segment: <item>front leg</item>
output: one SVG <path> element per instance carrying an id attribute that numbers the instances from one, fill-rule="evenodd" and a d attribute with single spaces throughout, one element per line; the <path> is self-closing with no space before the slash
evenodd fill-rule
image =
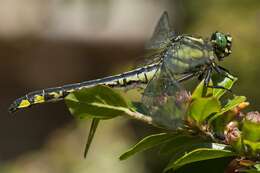
<path id="1" fill-rule="evenodd" d="M 218 65 L 214 63 L 213 62 L 212 66 L 215 71 L 219 74 L 225 75 L 223 76 L 227 78 L 228 78 L 233 81 L 234 79 L 234 78 L 230 76 L 232 76 L 228 70 L 223 67 Z"/>
<path id="2" fill-rule="evenodd" d="M 209 83 L 211 79 L 212 72 L 212 68 L 210 68 L 204 73 L 206 73 L 205 76 L 204 81 L 204 85 L 207 87 L 209 87 Z"/>
<path id="3" fill-rule="evenodd" d="M 212 68 L 209 68 L 206 72 L 206 74 L 204 80 L 204 85 L 209 88 L 223 89 L 228 91 L 231 92 L 233 92 L 231 90 L 222 86 L 217 86 L 219 85 L 213 86 L 215 85 L 210 86 L 209 83 L 211 79 L 212 72 Z"/>

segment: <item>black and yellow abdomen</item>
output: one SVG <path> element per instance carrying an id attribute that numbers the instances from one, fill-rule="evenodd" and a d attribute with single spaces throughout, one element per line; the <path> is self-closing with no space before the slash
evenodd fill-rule
<path id="1" fill-rule="evenodd" d="M 153 76 L 159 68 L 160 64 L 161 63 L 156 63 L 124 73 L 117 75 L 89 81 L 87 81 L 80 83 L 70 84 L 59 87 L 49 88 L 37 91 L 31 92 L 22 97 L 17 99 L 13 102 L 9 108 L 10 113 L 11 112 L 15 112 L 16 110 L 29 107 L 33 105 L 48 102 L 53 102 L 61 100 L 63 100 L 69 93 L 92 87 L 99 85 L 105 85 L 111 87 L 126 87 L 126 86 L 134 83 L 139 84 L 140 83 L 146 84 L 151 80 Z"/>

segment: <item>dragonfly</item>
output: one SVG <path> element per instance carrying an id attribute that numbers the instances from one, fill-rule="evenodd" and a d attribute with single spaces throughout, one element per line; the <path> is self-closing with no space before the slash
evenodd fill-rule
<path id="1" fill-rule="evenodd" d="M 213 73 L 223 74 L 225 76 L 229 76 L 229 71 L 217 64 L 217 62 L 222 60 L 231 54 L 232 38 L 229 34 L 222 33 L 217 31 L 212 34 L 210 38 L 203 39 L 202 37 L 182 34 L 181 36 L 171 29 L 167 12 L 163 12 L 156 26 L 152 37 L 145 48 L 148 60 L 146 65 L 121 74 L 88 81 L 35 91 L 29 93 L 24 96 L 17 99 L 10 105 L 9 111 L 12 112 L 38 104 L 49 102 L 54 102 L 62 100 L 70 93 L 99 85 L 105 85 L 113 88 L 115 87 L 124 88 L 131 85 L 145 84 L 142 101 L 145 108 L 153 118 L 165 125 L 171 127 L 177 127 L 185 112 L 185 107 L 179 99 L 184 90 L 180 83 L 196 76 L 200 80 L 204 80 L 204 85 L 207 87 L 226 89 L 221 86 L 211 86 L 210 81 Z"/>

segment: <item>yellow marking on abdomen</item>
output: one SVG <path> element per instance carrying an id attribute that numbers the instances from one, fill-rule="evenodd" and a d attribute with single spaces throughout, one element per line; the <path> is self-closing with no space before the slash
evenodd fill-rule
<path id="1" fill-rule="evenodd" d="M 22 100 L 19 105 L 18 108 L 24 108 L 29 106 L 32 104 L 28 101 L 30 100 L 25 100 L 27 99 L 23 100 Z"/>
<path id="2" fill-rule="evenodd" d="M 124 79 L 122 78 L 118 80 L 118 81 L 120 85 L 124 85 Z"/>
<path id="3" fill-rule="evenodd" d="M 60 98 L 61 96 L 61 94 L 57 92 L 50 92 L 52 93 L 47 93 L 50 95 L 54 97 L 55 98 Z"/>
<path id="4" fill-rule="evenodd" d="M 45 101 L 44 96 L 40 95 L 35 95 L 34 98 L 34 104 L 39 103 L 43 103 Z"/>
<path id="5" fill-rule="evenodd" d="M 146 74 L 147 77 L 149 81 L 154 77 L 155 73 L 160 71 L 161 70 L 156 70 L 158 69 L 151 71 L 147 73 Z"/>
<path id="6" fill-rule="evenodd" d="M 127 83 L 131 82 L 135 82 L 139 81 L 137 74 L 136 75 L 128 77 L 125 78 Z"/>
<path id="7" fill-rule="evenodd" d="M 146 81 L 146 78 L 144 73 L 139 73 L 138 75 L 138 79 L 141 81 Z"/>

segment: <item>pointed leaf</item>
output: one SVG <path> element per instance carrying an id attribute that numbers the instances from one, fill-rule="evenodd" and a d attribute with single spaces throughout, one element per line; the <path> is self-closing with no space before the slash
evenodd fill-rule
<path id="1" fill-rule="evenodd" d="M 221 108 L 221 104 L 220 103 L 216 98 L 212 97 L 207 97 L 209 98 L 199 98 L 194 100 L 191 104 L 189 108 L 189 113 L 188 115 L 192 118 L 198 123 L 200 124 L 202 123 L 213 113 L 219 112 Z"/>
<path id="2" fill-rule="evenodd" d="M 254 167 L 248 167 L 248 169 L 244 170 L 239 170 L 239 172 L 253 173 L 260 173 L 260 164 L 256 164 L 254 165 L 252 166 Z"/>
<path id="3" fill-rule="evenodd" d="M 229 74 L 230 78 L 225 77 L 222 81 L 218 82 L 217 81 L 217 86 L 222 86 L 227 89 L 231 89 L 233 85 L 237 80 L 238 79 L 234 77 L 230 75 Z M 214 88 L 213 91 L 213 96 L 217 98 L 219 98 L 224 94 L 226 94 L 224 93 L 228 91 L 224 89 L 220 89 Z M 231 78 L 234 80 L 229 79 Z"/>
<path id="4" fill-rule="evenodd" d="M 194 149 L 200 147 L 203 142 L 203 145 L 206 141 L 206 140 L 201 138 L 197 136 L 185 135 L 180 134 L 175 136 L 169 141 L 162 146 L 160 150 L 160 154 L 165 155 L 174 155 L 177 153 L 178 153 L 182 154 L 182 150 L 184 152 L 190 151 L 188 150 Z"/>
<path id="5" fill-rule="evenodd" d="M 97 128 L 100 121 L 99 119 L 95 119 L 95 117 L 92 121 L 89 133 L 86 144 L 84 153 L 84 157 L 85 159 L 87 155 L 91 144 L 95 134 Z"/>
<path id="6" fill-rule="evenodd" d="M 122 110 L 118 110 L 117 107 L 128 107 L 126 101 L 116 92 L 112 89 L 108 87 L 99 85 L 101 86 L 99 86 L 93 87 L 69 94 L 65 99 L 67 106 L 69 109 L 72 115 L 79 118 L 95 118 L 104 119 L 113 118 L 122 114 L 123 112 Z M 99 104 L 103 105 L 107 105 L 107 107 L 96 106 Z"/>
<path id="7" fill-rule="evenodd" d="M 192 94 L 192 99 L 196 99 L 198 98 L 212 96 L 213 92 L 213 89 L 211 88 L 207 88 L 205 85 L 205 83 L 203 79 L 195 89 Z M 211 80 L 209 85 L 213 85 L 212 81 Z"/>
<path id="8" fill-rule="evenodd" d="M 171 160 L 167 167 L 165 168 L 164 172 L 165 172 L 171 169 L 174 170 L 175 170 L 187 164 L 195 162 L 200 161 L 206 160 L 219 158 L 226 157 L 235 156 L 235 153 L 231 152 L 233 151 L 222 149 L 224 150 L 205 148 L 200 148 L 192 151 L 177 159 L 175 159 Z"/>
<path id="9" fill-rule="evenodd" d="M 144 151 L 159 145 L 164 143 L 170 140 L 176 134 L 168 133 L 161 133 L 159 134 L 151 135 L 147 137 L 146 137 L 136 144 L 131 148 L 120 156 L 119 160 L 124 160 L 136 153 L 139 152 Z"/>
<path id="10" fill-rule="evenodd" d="M 260 173 L 260 170 L 257 170 L 253 168 L 252 169 L 244 170 L 239 170 L 239 172 L 240 172 L 243 173 L 241 172 L 250 173 Z"/>
<path id="11" fill-rule="evenodd" d="M 210 123 L 217 118 L 222 115 L 226 112 L 233 109 L 241 103 L 245 101 L 246 101 L 246 97 L 244 96 L 236 96 L 231 100 L 229 100 L 227 104 L 219 111 L 221 112 L 219 112 L 210 118 L 209 123 Z"/>

